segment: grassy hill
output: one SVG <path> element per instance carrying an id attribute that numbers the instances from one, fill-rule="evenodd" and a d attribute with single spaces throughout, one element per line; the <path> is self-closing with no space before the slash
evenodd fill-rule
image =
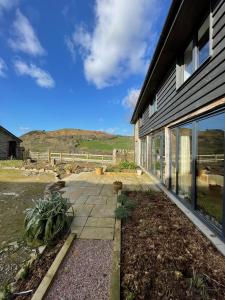
<path id="1" fill-rule="evenodd" d="M 66 152 L 74 153 L 79 152 L 104 153 L 111 153 L 114 148 L 120 149 L 124 149 L 133 150 L 133 137 L 125 136 L 112 135 L 104 132 L 98 131 L 85 130 L 77 129 L 59 129 L 61 130 L 49 131 L 31 131 L 25 134 L 20 137 L 23 141 L 22 146 L 32 151 L 37 151 L 41 152 L 45 151 Z"/>

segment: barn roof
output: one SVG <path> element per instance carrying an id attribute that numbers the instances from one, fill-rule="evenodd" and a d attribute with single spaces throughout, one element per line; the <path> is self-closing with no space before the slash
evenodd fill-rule
<path id="1" fill-rule="evenodd" d="M 22 142 L 22 140 L 17 137 L 6 129 L 4 127 L 0 126 L 0 131 L 2 131 L 7 134 L 11 136 L 13 138 L 19 142 Z"/>

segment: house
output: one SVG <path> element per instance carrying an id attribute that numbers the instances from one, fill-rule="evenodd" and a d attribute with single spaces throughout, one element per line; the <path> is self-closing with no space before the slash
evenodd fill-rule
<path id="1" fill-rule="evenodd" d="M 224 181 L 225 123 L 225 0 L 201 0 L 196 1 L 184 0 L 174 0 L 170 9 L 157 46 L 145 78 L 131 121 L 135 129 L 135 158 L 137 163 L 147 172 L 152 175 L 169 194 L 174 196 L 191 211 L 221 236 L 225 237 L 225 204 Z"/>
<path id="2" fill-rule="evenodd" d="M 22 141 L 6 129 L 1 126 L 0 127 L 0 158 L 1 160 L 10 158 L 14 158 L 21 159 L 22 157 L 22 149 L 20 146 L 20 144 Z"/>

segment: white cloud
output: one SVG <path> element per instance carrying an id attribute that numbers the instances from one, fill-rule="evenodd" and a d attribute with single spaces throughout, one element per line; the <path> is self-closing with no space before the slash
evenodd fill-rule
<path id="1" fill-rule="evenodd" d="M 4 10 L 8 10 L 12 8 L 18 4 L 19 0 L 0 0 L 0 11 Z"/>
<path id="2" fill-rule="evenodd" d="M 40 68 L 33 64 L 28 64 L 23 61 L 19 60 L 17 60 L 14 62 L 14 66 L 16 71 L 18 75 L 25 75 L 29 76 L 35 80 L 36 84 L 40 86 L 40 87 L 49 88 L 53 88 L 55 85 L 55 83 L 53 79 L 49 73 Z"/>
<path id="3" fill-rule="evenodd" d="M 76 55 L 75 46 L 73 42 L 70 37 L 65 37 L 65 43 L 71 55 L 73 61 L 75 62 L 76 58 Z"/>
<path id="4" fill-rule="evenodd" d="M 36 35 L 34 30 L 29 21 L 18 9 L 16 13 L 16 18 L 14 22 L 13 23 L 11 32 L 12 36 L 8 41 L 11 48 L 15 51 L 19 51 L 35 56 L 40 56 L 45 54 L 45 51 L 41 45 Z"/>
<path id="5" fill-rule="evenodd" d="M 158 16 L 159 3 L 155 0 L 96 0 L 95 11 L 95 16 L 96 20 L 93 32 L 89 32 L 82 27 L 76 28 L 70 39 L 71 43 L 80 48 L 84 62 L 84 72 L 87 80 L 95 84 L 98 88 L 102 88 L 108 86 L 121 82 L 121 80 L 132 74 L 142 73 L 146 71 L 147 62 L 149 59 L 149 45 L 151 48 L 151 38 L 155 37 L 153 27 L 154 21 Z"/>
<path id="6" fill-rule="evenodd" d="M 0 57 L 0 77 L 6 77 L 6 73 L 7 69 L 8 69 L 6 64 L 4 60 Z"/>
<path id="7" fill-rule="evenodd" d="M 128 92 L 127 96 L 122 100 L 122 104 L 124 107 L 134 109 L 135 106 L 137 102 L 140 92 L 140 90 L 138 89 L 130 89 Z"/>
<path id="8" fill-rule="evenodd" d="M 19 130 L 23 133 L 25 133 L 31 130 L 31 128 L 27 126 L 19 126 Z"/>

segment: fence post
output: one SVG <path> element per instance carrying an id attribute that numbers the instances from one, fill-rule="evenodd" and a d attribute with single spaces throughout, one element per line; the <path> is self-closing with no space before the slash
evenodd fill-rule
<path id="1" fill-rule="evenodd" d="M 60 153 L 60 161 L 62 164 L 62 153 Z"/>
<path id="2" fill-rule="evenodd" d="M 113 164 L 116 164 L 117 160 L 117 150 L 115 149 L 113 149 L 113 155 L 112 156 L 113 160 Z"/>
<path id="3" fill-rule="evenodd" d="M 37 162 L 39 159 L 39 152 L 37 152 Z"/>

